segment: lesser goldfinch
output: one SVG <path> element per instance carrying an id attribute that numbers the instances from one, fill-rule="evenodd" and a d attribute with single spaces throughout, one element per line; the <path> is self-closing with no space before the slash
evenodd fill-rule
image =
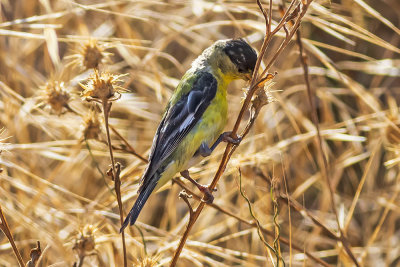
<path id="1" fill-rule="evenodd" d="M 120 229 L 121 233 L 128 224 L 133 225 L 151 193 L 161 187 L 179 172 L 186 178 L 194 182 L 189 175 L 187 169 L 200 161 L 202 157 L 208 156 L 221 141 L 236 142 L 240 141 L 230 137 L 229 133 L 222 133 L 227 121 L 227 87 L 230 82 L 236 79 L 249 80 L 254 70 L 257 58 L 255 50 L 243 39 L 230 39 L 218 41 L 208 48 L 193 62 L 191 67 L 184 75 L 169 101 L 154 138 L 149 158 L 149 163 L 142 177 L 140 187 L 138 191 L 139 196 Z M 197 184 L 202 191 L 207 193 L 208 188 Z"/>

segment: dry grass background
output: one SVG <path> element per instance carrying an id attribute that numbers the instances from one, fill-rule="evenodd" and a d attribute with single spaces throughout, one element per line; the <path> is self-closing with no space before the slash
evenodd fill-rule
<path id="1" fill-rule="evenodd" d="M 102 114 L 98 107 L 81 99 L 82 87 L 93 72 L 85 67 L 85 56 L 93 45 L 96 58 L 103 58 L 98 69 L 118 75 L 125 74 L 118 85 L 127 90 L 112 106 L 110 123 L 140 155 L 146 157 L 164 107 L 181 76 L 203 49 L 219 39 L 243 37 L 259 50 L 264 32 L 264 20 L 254 1 L 133 1 L 2 0 L 0 31 L 0 104 L 1 149 L 0 204 L 24 262 L 28 262 L 30 251 L 40 240 L 43 254 L 37 266 L 72 266 L 84 254 L 83 266 L 123 266 L 118 207 L 112 181 L 105 173 L 110 164 Z M 400 212 L 399 154 L 400 48 L 400 3 L 396 0 L 358 0 L 328 1 L 317 0 L 313 2 L 301 26 L 304 48 L 308 56 L 311 85 L 314 90 L 324 147 L 326 152 L 339 221 L 354 255 L 362 266 L 400 266 Z M 316 143 L 316 128 L 313 123 L 297 43 L 293 41 L 270 70 L 279 72 L 271 89 L 276 101 L 263 109 L 252 130 L 232 157 L 215 193 L 215 205 L 234 214 L 228 215 L 211 206 L 204 210 L 191 232 L 177 266 L 271 266 L 271 259 L 254 226 L 244 223 L 252 221 L 248 204 L 239 191 L 239 166 L 242 174 L 242 186 L 251 203 L 254 214 L 264 228 L 290 241 L 291 246 L 279 241 L 282 256 L 287 266 L 315 266 L 321 264 L 303 254 L 309 253 L 331 265 L 352 266 L 351 260 L 336 237 L 338 229 Z M 135 226 L 126 231 L 128 263 L 141 266 L 168 265 L 188 221 L 188 206 L 177 196 L 182 187 L 170 184 L 167 189 L 152 196 Z M 113 131 L 112 138 L 116 160 L 122 163 L 121 186 L 124 213 L 128 212 L 136 196 L 139 179 L 145 166 Z M 193 177 L 209 184 L 218 166 L 223 150 L 222 145 L 211 157 L 191 170 Z M 228 88 L 231 119 L 226 130 L 231 129 L 241 106 L 244 82 L 236 82 Z M 18 266 L 10 244 L 5 236 L 0 234 L 0 266 Z M 278 3 L 274 1 L 273 20 L 279 20 Z M 298 202 L 298 210 L 288 204 L 287 195 Z M 272 245 L 274 238 L 265 234 L 266 241 Z M 274 224 L 274 207 L 279 211 Z"/>

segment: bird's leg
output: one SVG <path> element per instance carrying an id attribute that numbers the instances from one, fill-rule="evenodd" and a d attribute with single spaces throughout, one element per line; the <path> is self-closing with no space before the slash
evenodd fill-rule
<path id="1" fill-rule="evenodd" d="M 185 171 L 180 172 L 181 176 L 193 183 L 204 195 L 203 199 L 201 200 L 203 201 L 209 204 L 210 204 L 213 202 L 214 198 L 208 186 L 202 185 L 200 184 L 192 178 L 191 178 L 188 170 L 183 170 Z M 215 191 L 216 191 L 216 189 L 212 190 Z"/>
<path id="2" fill-rule="evenodd" d="M 241 137 L 233 138 L 231 136 L 231 131 L 222 133 L 211 147 L 211 148 L 205 143 L 204 142 L 200 145 L 199 150 L 198 150 L 201 156 L 205 157 L 209 156 L 218 145 L 219 144 L 222 142 L 227 142 L 237 145 L 241 142 L 242 138 Z"/>

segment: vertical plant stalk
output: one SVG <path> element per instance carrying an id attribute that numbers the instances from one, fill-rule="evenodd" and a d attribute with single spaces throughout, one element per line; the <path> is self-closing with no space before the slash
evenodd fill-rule
<path id="1" fill-rule="evenodd" d="M 280 252 L 277 248 L 276 244 L 279 239 L 279 233 L 278 235 L 274 241 L 274 247 L 273 247 L 266 241 L 264 237 L 261 229 L 262 229 L 261 225 L 259 221 L 255 215 L 254 211 L 253 211 L 251 203 L 249 199 L 245 193 L 242 186 L 242 176 L 240 168 L 238 169 L 239 173 L 239 182 L 238 187 L 239 185 L 239 191 L 241 195 L 245 200 L 247 203 L 250 214 L 254 221 L 257 227 L 257 233 L 260 239 L 264 245 L 266 249 L 268 249 L 274 253 L 277 261 L 276 266 L 280 266 L 280 261 L 282 261 L 284 266 L 285 264 L 282 257 L 280 256 Z M 271 196 L 272 194 L 272 187 L 271 189 Z M 275 215 L 274 217 L 274 223 L 275 221 Z M 273 262 L 272 258 L 271 261 Z"/>
<path id="2" fill-rule="evenodd" d="M 111 162 L 111 168 L 107 171 L 107 175 L 111 177 L 114 182 L 120 216 L 120 223 L 123 224 L 123 214 L 121 196 L 120 190 L 121 184 L 120 176 L 121 166 L 119 163 L 115 163 L 111 141 L 110 133 L 109 116 L 112 105 L 112 101 L 118 100 L 121 96 L 122 87 L 116 85 L 116 83 L 121 81 L 119 78 L 125 75 L 113 75 L 107 72 L 100 73 L 98 69 L 94 67 L 94 74 L 89 77 L 89 80 L 86 85 L 79 83 L 84 90 L 81 95 L 87 102 L 93 101 L 99 103 L 103 109 L 106 132 L 107 140 Z M 121 236 L 123 249 L 124 267 L 127 267 L 127 259 L 125 239 L 125 235 L 123 232 Z"/>
<path id="3" fill-rule="evenodd" d="M 270 193 L 273 204 L 273 208 L 274 212 L 273 220 L 275 228 L 275 238 L 273 242 L 274 248 L 277 254 L 277 266 L 281 266 L 279 261 L 280 259 L 283 264 L 283 266 L 285 266 L 285 262 L 281 254 L 281 248 L 279 240 L 281 230 L 278 218 L 279 214 L 279 208 L 276 196 L 274 195 L 275 187 L 273 183 L 273 181 L 271 181 L 271 186 Z"/>
<path id="4" fill-rule="evenodd" d="M 312 1 L 313 0 L 305 0 L 298 4 L 296 8 L 292 11 L 293 7 L 297 1 L 293 0 L 278 24 L 271 32 L 272 18 L 272 0 L 269 3 L 269 15 L 266 11 L 259 0 L 256 1 L 263 15 L 266 22 L 266 31 L 265 35 L 256 64 L 255 68 L 248 92 L 238 116 L 231 134 L 232 137 L 236 137 L 236 135 L 245 112 L 248 110 L 251 101 L 254 94 L 265 82 L 269 75 L 265 78 L 264 76 L 275 61 L 279 55 L 288 44 L 294 35 L 300 25 L 300 23 Z M 201 202 L 192 215 L 189 221 L 186 229 L 175 252 L 170 264 L 170 266 L 175 266 L 177 262 L 192 228 L 197 220 L 205 205 L 205 202 Z M 261 75 L 258 74 L 262 60 L 273 36 L 283 28 L 286 34 L 285 38 L 266 66 Z M 209 187 L 210 191 L 214 189 L 223 173 L 230 158 L 237 146 L 230 143 L 228 143 L 222 158 L 218 169 Z M 292 19 L 296 19 L 290 31 L 286 27 L 286 23 Z"/>
<path id="5" fill-rule="evenodd" d="M 357 260 L 351 250 L 348 242 L 340 225 L 338 214 L 334 198 L 334 190 L 331 181 L 328 163 L 327 159 L 324 152 L 321 135 L 320 133 L 319 122 L 313 97 L 309 75 L 307 59 L 307 56 L 304 51 L 301 39 L 301 32 L 297 30 L 297 41 L 299 49 L 301 65 L 302 65 L 304 73 L 304 78 L 307 90 L 307 95 L 308 99 L 311 109 L 311 114 L 312 120 L 316 128 L 317 134 L 318 153 L 323 164 L 323 175 L 325 179 L 328 186 L 331 205 L 331 207 L 334 213 L 338 229 L 340 236 L 340 241 L 345 249 L 345 250 L 355 265 L 359 266 Z"/>
<path id="6" fill-rule="evenodd" d="M 113 132 L 125 145 L 129 150 L 129 152 L 138 158 L 142 161 L 146 163 L 148 163 L 148 160 L 138 153 L 136 151 L 122 135 L 111 125 L 109 127 Z"/>
<path id="7" fill-rule="evenodd" d="M 0 220 L 1 218 L 0 228 L 6 236 L 10 243 L 14 253 L 17 259 L 20 266 L 20 267 L 24 267 L 25 265 L 23 261 L 22 257 L 17 248 L 14 240 L 9 227 L 7 221 L 5 217 L 2 209 L 0 205 Z"/>
<path id="8" fill-rule="evenodd" d="M 123 213 L 121 196 L 120 187 L 121 187 L 120 174 L 121 167 L 119 163 L 116 164 L 114 158 L 109 129 L 109 114 L 111 109 L 112 103 L 108 101 L 104 101 L 103 103 L 102 101 L 104 115 L 106 132 L 108 145 L 109 147 L 110 157 L 112 166 L 111 168 L 112 178 L 114 182 L 116 195 L 117 199 L 120 217 L 120 222 L 122 226 L 123 220 Z M 127 267 L 127 257 L 126 250 L 125 235 L 124 230 L 121 234 L 123 250 L 124 266 L 125 267 Z"/>

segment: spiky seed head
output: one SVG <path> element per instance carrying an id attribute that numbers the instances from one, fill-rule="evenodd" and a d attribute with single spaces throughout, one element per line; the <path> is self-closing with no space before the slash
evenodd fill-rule
<path id="1" fill-rule="evenodd" d="M 135 260 L 134 265 L 132 266 L 139 267 L 152 267 L 157 266 L 157 263 L 160 257 L 159 255 L 157 256 L 152 257 L 150 256 L 145 256 Z"/>
<path id="2" fill-rule="evenodd" d="M 75 51 L 75 54 L 66 57 L 72 61 L 68 65 L 77 65 L 87 70 L 87 69 L 98 68 L 100 64 L 105 62 L 109 60 L 109 57 L 113 54 L 106 51 L 107 45 L 103 44 L 99 44 L 96 39 L 91 39 L 83 44 L 79 49 Z"/>
<path id="3" fill-rule="evenodd" d="M 80 255 L 85 255 L 95 250 L 95 244 L 96 246 L 95 237 L 96 228 L 92 225 L 85 225 L 79 232 L 75 239 L 73 250 Z"/>
<path id="4" fill-rule="evenodd" d="M 45 101 L 51 108 L 55 113 L 59 115 L 63 113 L 65 109 L 69 109 L 68 102 L 69 102 L 71 97 L 67 90 L 65 89 L 64 82 L 54 81 L 50 81 L 46 83 L 46 84 L 43 88 L 44 99 Z"/>
<path id="5" fill-rule="evenodd" d="M 270 82 L 265 84 L 264 88 L 258 90 L 253 98 L 252 102 L 252 106 L 255 110 L 259 110 L 264 106 L 268 104 L 276 101 L 276 99 L 272 96 L 270 88 L 272 87 L 274 83 L 272 82 Z"/>
<path id="6" fill-rule="evenodd" d="M 96 40 L 91 40 L 86 44 L 84 45 L 81 52 L 83 59 L 82 65 L 87 69 L 93 68 L 97 68 L 98 66 L 106 55 L 104 53 L 104 49 L 100 46 L 97 44 Z"/>
<path id="7" fill-rule="evenodd" d="M 79 83 L 84 90 L 81 94 L 84 100 L 90 101 L 94 101 L 104 103 L 116 100 L 120 98 L 120 92 L 125 91 L 122 87 L 118 86 L 118 83 L 121 82 L 120 78 L 126 75 L 115 75 L 108 72 L 99 72 L 96 68 L 94 73 L 90 76 L 86 84 Z"/>
<path id="8" fill-rule="evenodd" d="M 92 109 L 91 109 L 85 117 L 84 119 L 83 126 L 83 130 L 82 130 L 84 138 L 87 140 L 89 139 L 93 139 L 98 140 L 101 133 L 101 123 L 99 119 L 99 113 Z"/>

